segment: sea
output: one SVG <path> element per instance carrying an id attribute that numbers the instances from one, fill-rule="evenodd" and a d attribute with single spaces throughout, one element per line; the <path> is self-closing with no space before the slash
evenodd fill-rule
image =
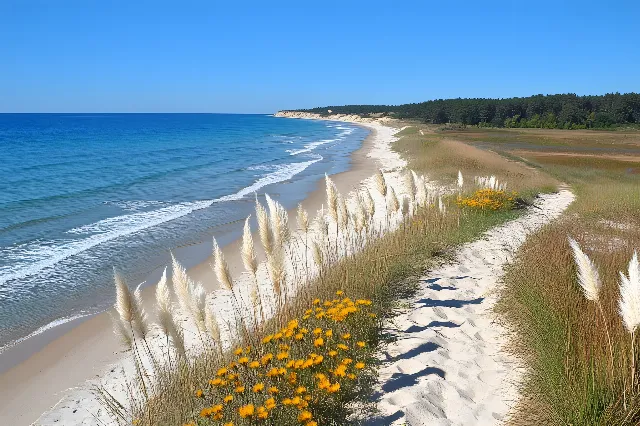
<path id="1" fill-rule="evenodd" d="M 280 118 L 267 115 L 209 114 L 0 114 L 0 350 L 64 322 L 106 310 L 114 301 L 113 270 L 117 268 L 132 284 L 138 284 L 167 263 L 171 252 L 209 242 L 218 232 L 231 237 L 227 229 L 234 224 L 240 225 L 246 216 L 252 213 L 256 196 L 272 195 L 288 208 L 292 208 L 314 189 L 325 174 L 338 173 L 349 169 L 350 153 L 361 146 L 369 130 L 348 123 Z M 191 263 L 205 261 L 208 252 L 189 256 Z"/>

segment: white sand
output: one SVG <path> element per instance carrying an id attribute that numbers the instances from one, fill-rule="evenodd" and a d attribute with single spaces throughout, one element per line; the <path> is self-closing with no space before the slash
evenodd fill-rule
<path id="1" fill-rule="evenodd" d="M 501 424 L 518 399 L 518 386 L 523 370 L 518 360 L 503 350 L 507 340 L 507 333 L 492 312 L 496 299 L 496 291 L 505 266 L 528 235 L 560 215 L 575 198 L 570 191 L 563 189 L 559 193 L 541 196 L 525 215 L 489 231 L 479 240 L 466 244 L 459 249 L 453 262 L 428 273 L 421 279 L 422 285 L 410 309 L 393 320 L 389 330 L 398 338 L 383 354 L 379 386 L 381 396 L 378 407 L 383 416 L 370 424 L 389 425 L 488 425 Z"/>

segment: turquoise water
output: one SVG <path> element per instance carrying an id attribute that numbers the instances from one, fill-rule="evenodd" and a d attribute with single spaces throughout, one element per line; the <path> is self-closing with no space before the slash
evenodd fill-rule
<path id="1" fill-rule="evenodd" d="M 153 270 L 165 262 L 171 250 L 207 241 L 223 226 L 242 219 L 253 210 L 254 193 L 273 195 L 289 207 L 294 207 L 324 174 L 344 171 L 348 166 L 350 152 L 358 148 L 368 132 L 356 126 L 333 122 L 284 119 L 263 115 L 192 114 L 0 114 L 0 303 L 0 347 L 56 323 L 103 310 L 113 302 L 112 267 L 116 267 L 133 280 L 143 280 Z"/>

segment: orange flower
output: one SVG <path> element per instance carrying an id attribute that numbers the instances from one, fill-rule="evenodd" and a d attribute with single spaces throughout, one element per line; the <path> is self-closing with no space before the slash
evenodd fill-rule
<path id="1" fill-rule="evenodd" d="M 318 338 L 314 340 L 314 345 L 315 347 L 319 347 L 324 345 L 324 341 L 323 338 Z"/>
<path id="2" fill-rule="evenodd" d="M 274 398 L 270 398 L 266 400 L 265 403 L 266 408 L 269 410 L 273 409 L 276 405 L 276 402 Z"/>
<path id="3" fill-rule="evenodd" d="M 357 362 L 359 363 L 356 363 L 355 368 L 359 369 L 363 369 L 365 367 L 365 363 L 361 362 Z"/>
<path id="4" fill-rule="evenodd" d="M 239 415 L 243 418 L 245 418 L 253 415 L 255 411 L 254 405 L 253 404 L 249 404 L 239 408 Z"/>
<path id="5" fill-rule="evenodd" d="M 264 389 L 264 384 L 262 383 L 258 383 L 252 387 L 254 388 L 252 389 L 254 393 L 262 392 Z"/>
<path id="6" fill-rule="evenodd" d="M 365 342 L 361 341 L 357 342 L 357 344 L 360 348 L 364 348 L 366 346 Z"/>
<path id="7" fill-rule="evenodd" d="M 298 416 L 298 421 L 302 423 L 312 419 L 312 414 L 308 411 L 305 410 L 305 411 L 300 412 Z"/>

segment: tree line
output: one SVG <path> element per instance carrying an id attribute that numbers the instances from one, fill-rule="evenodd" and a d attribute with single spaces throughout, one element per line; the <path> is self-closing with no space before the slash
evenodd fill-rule
<path id="1" fill-rule="evenodd" d="M 355 114 L 363 116 L 381 115 L 404 119 L 416 119 L 426 123 L 440 124 L 453 123 L 491 127 L 564 128 L 568 129 L 603 128 L 640 124 L 640 94 L 632 93 L 611 93 L 603 95 L 578 96 L 574 94 L 538 95 L 528 97 L 499 99 L 477 98 L 438 99 L 424 102 L 398 105 L 355 105 L 335 106 L 298 110 L 326 115 L 333 114 Z"/>

